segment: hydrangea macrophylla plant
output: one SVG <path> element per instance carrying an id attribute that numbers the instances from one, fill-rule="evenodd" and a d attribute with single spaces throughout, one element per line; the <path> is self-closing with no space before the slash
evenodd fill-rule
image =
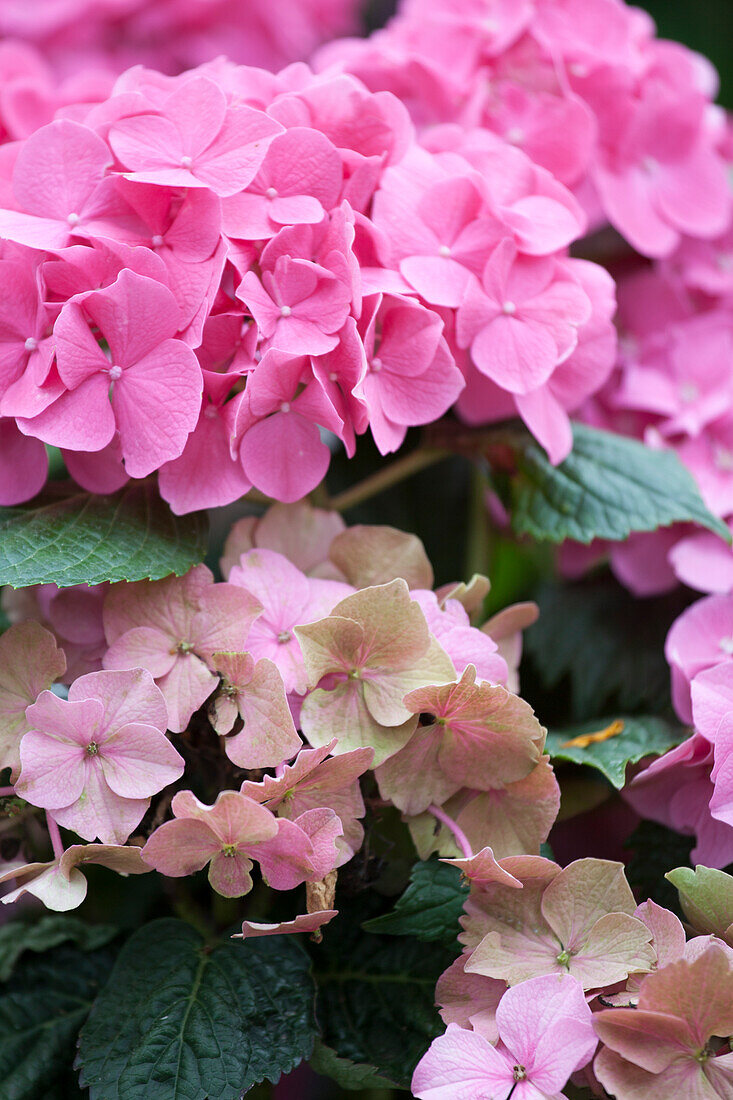
<path id="1" fill-rule="evenodd" d="M 582 1097 L 729 1096 L 731 957 L 727 865 L 733 858 L 733 553 L 720 535 L 733 526 L 733 206 L 730 189 L 733 137 L 710 65 L 683 46 L 659 40 L 650 17 L 621 0 L 401 0 L 384 30 L 308 53 L 337 28 L 357 34 L 354 0 L 39 0 L 31 9 L 7 0 L 1 13 L 0 95 L 0 580 L 0 879 L 23 918 L 2 928 L 0 1009 L 28 969 L 29 1004 L 54 1007 L 71 957 L 80 1005 L 100 990 L 79 1041 L 80 1088 L 143 1091 L 154 1048 L 154 1088 L 178 1095 L 244 1093 L 313 1055 L 313 1065 L 350 1085 L 391 1081 L 431 1100 Z M 11 1091 L 68 1091 L 69 1065 L 40 1048 L 7 1073 Z M 660 903 L 664 868 L 685 863 L 686 837 L 709 866 L 672 875 L 696 938 Z M 639 599 L 631 630 L 613 577 Z M 531 541 L 591 540 L 551 555 Z M 658 675 L 664 633 L 672 691 Z M 522 633 L 542 614 L 522 667 Z M 47 1020 L 28 1019 L 31 1036 L 48 1036 Z"/>
<path id="2" fill-rule="evenodd" d="M 528 1098 L 558 1095 L 572 1073 L 590 1062 L 597 1045 L 597 1037 L 593 1031 L 592 1016 L 578 982 L 569 975 L 557 977 L 548 975 L 529 980 L 507 991 L 502 998 L 496 1012 L 499 1045 L 493 1046 L 481 1035 L 450 1023 L 444 1035 L 435 1040 L 419 1064 L 412 1079 L 413 1094 L 421 1100 L 450 1100 L 459 1095 L 467 1100 L 482 1100 L 487 1096 Z"/>

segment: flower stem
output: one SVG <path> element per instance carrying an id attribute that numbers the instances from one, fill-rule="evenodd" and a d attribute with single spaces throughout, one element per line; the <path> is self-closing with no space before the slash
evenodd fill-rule
<path id="1" fill-rule="evenodd" d="M 453 835 L 459 848 L 466 859 L 472 858 L 473 854 L 471 846 L 464 832 L 458 825 L 455 820 L 448 815 L 445 811 L 432 803 L 428 808 L 428 812 L 432 813 L 436 818 L 439 821 L 447 827 Z"/>
<path id="2" fill-rule="evenodd" d="M 337 511 L 346 511 L 401 482 L 411 476 L 450 456 L 450 452 L 444 449 L 430 448 L 418 448 L 366 478 L 352 487 L 333 497 L 330 502 L 330 507 Z"/>
<path id="3" fill-rule="evenodd" d="M 60 859 L 63 855 L 65 851 L 59 828 L 57 824 L 47 811 L 46 814 L 46 820 L 55 858 Z"/>

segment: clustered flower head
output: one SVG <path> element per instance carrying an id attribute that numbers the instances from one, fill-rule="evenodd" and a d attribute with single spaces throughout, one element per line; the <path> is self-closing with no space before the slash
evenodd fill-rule
<path id="1" fill-rule="evenodd" d="M 207 867 L 211 888 L 229 898 L 246 896 L 257 874 L 275 891 L 310 886 L 308 913 L 283 924 L 283 931 L 314 930 L 337 911 L 310 898 L 328 899 L 336 871 L 360 851 L 367 808 L 392 804 L 413 822 L 429 809 L 435 829 L 451 817 L 442 807 L 451 799 L 504 798 L 537 781 L 555 812 L 560 795 L 543 749 L 545 732 L 528 705 L 504 685 L 515 678 L 523 627 L 533 616 L 526 606 L 505 611 L 502 639 L 513 661 L 511 670 L 491 636 L 472 623 L 461 599 L 474 611 L 488 588 L 486 578 L 433 591 L 433 571 L 418 538 L 387 527 L 346 527 L 337 515 L 305 505 L 277 504 L 260 518 L 248 517 L 233 527 L 224 549 L 221 582 L 202 564 L 181 577 L 48 592 L 44 587 L 5 602 L 13 624 L 0 638 L 0 768 L 9 770 L 11 793 L 23 808 L 17 821 L 32 821 L 44 810 L 54 857 L 49 861 L 28 829 L 20 841 L 29 858 L 1 871 L 17 885 L 5 901 L 31 892 L 53 909 L 75 908 L 87 893 L 81 864 L 98 861 L 124 874 L 154 869 L 171 878 L 187 876 Z M 77 634 L 104 641 L 86 652 L 83 674 L 68 674 L 64 651 L 75 634 L 70 612 L 81 608 Z M 496 815 L 486 815 L 478 831 L 502 855 L 513 852 Z M 555 815 L 540 811 L 521 849 L 538 852 Z M 58 827 L 89 843 L 66 846 Z M 249 921 L 242 935 L 271 934 L 256 923 Z M 414 780 L 419 767 L 426 773 L 422 788 Z"/>
<path id="2" fill-rule="evenodd" d="M 587 217 L 570 190 L 526 153 L 486 129 L 446 129 L 418 136 L 403 103 L 389 91 L 370 92 L 359 78 L 331 69 L 318 75 L 299 64 L 273 74 L 220 59 L 172 77 L 138 66 L 120 75 L 109 89 L 89 93 L 8 137 L 0 172 L 0 263 L 10 292 L 0 311 L 0 504 L 30 499 L 46 482 L 46 445 L 61 448 L 70 475 L 84 488 L 103 493 L 158 472 L 161 492 L 177 513 L 232 502 L 253 487 L 277 500 L 296 501 L 321 482 L 337 440 L 351 456 L 357 436 L 369 430 L 383 455 L 400 447 L 410 426 L 431 423 L 455 406 L 469 420 L 483 422 L 518 412 L 557 462 L 571 447 L 568 412 L 604 382 L 614 362 L 614 283 L 600 267 L 568 256 L 568 246 L 586 231 Z"/>
<path id="3" fill-rule="evenodd" d="M 620 864 L 598 859 L 580 859 L 562 869 L 550 860 L 529 856 L 495 859 L 489 848 L 468 859 L 448 861 L 460 865 L 471 888 L 462 917 L 464 951 L 439 980 L 436 995 L 447 1030 L 433 1042 L 416 1068 L 412 1082 L 413 1094 L 421 1100 L 438 1100 L 524 1097 L 528 1100 L 563 1097 L 565 1084 L 590 1085 L 598 1096 L 598 1081 L 618 1100 L 666 1100 L 673 1096 L 727 1097 L 733 1085 L 733 1061 L 728 1040 L 733 1030 L 733 950 L 722 938 L 709 934 L 686 939 L 684 927 L 674 914 L 650 901 L 637 907 Z"/>
<path id="4" fill-rule="evenodd" d="M 289 63 L 307 58 L 319 44 L 340 34 L 359 30 L 359 6 L 351 0 L 282 0 L 275 6 L 259 0 L 39 0 L 30 7 L 19 0 L 7 0 L 0 13 L 0 36 L 6 40 L 3 79 L 9 93 L 3 103 L 2 114 L 9 119 L 12 136 L 17 137 L 16 128 L 45 109 L 49 120 L 55 106 L 81 100 L 80 90 L 104 89 L 120 71 L 140 62 L 171 75 L 223 53 L 238 62 L 275 70 Z M 60 89 L 53 87 L 53 75 L 64 78 Z"/>

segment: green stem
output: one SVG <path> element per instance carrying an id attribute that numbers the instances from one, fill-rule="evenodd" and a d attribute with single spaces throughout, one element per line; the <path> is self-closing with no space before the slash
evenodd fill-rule
<path id="1" fill-rule="evenodd" d="M 346 511 L 387 490 L 419 472 L 450 456 L 450 452 L 444 449 L 418 448 L 334 497 L 330 500 L 330 507 L 337 511 Z"/>
<path id="2" fill-rule="evenodd" d="M 464 568 L 465 576 L 469 578 L 476 574 L 489 574 L 491 524 L 486 501 L 486 494 L 489 486 L 487 477 L 480 464 L 474 463 L 471 473 L 468 519 L 468 526 Z"/>

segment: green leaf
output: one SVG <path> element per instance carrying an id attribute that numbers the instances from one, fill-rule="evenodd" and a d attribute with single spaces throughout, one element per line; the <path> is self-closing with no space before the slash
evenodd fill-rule
<path id="1" fill-rule="evenodd" d="M 612 717 L 595 719 L 563 730 L 548 733 L 545 749 L 554 761 L 564 761 L 595 768 L 599 771 L 619 790 L 624 786 L 626 769 L 628 764 L 637 762 L 648 756 L 659 756 L 683 741 L 688 734 L 684 729 L 656 716 Z M 622 731 L 604 740 L 590 743 L 585 748 L 567 743 L 587 735 L 610 730 L 614 722 L 623 723 Z"/>
<path id="2" fill-rule="evenodd" d="M 0 1094 L 3 1100 L 71 1099 L 76 1093 L 67 1088 L 79 1030 L 87 1016 L 94 1000 L 107 977 L 115 955 L 111 948 L 85 953 L 68 944 L 63 944 L 41 955 L 29 954 L 18 963 L 11 982 L 0 986 Z"/>
<path id="3" fill-rule="evenodd" d="M 434 1037 L 445 1029 L 434 1005 L 435 985 L 439 976 L 452 962 L 457 953 L 433 944 L 424 944 L 414 939 L 372 935 L 360 929 L 357 918 L 365 903 L 361 899 L 329 925 L 322 944 L 311 948 L 314 961 L 314 976 L 318 987 L 317 1014 L 321 1024 L 323 1041 L 340 1057 L 361 1065 L 375 1066 L 377 1073 L 408 1089 L 414 1068 Z"/>
<path id="4" fill-rule="evenodd" d="M 31 923 L 20 920 L 14 920 L 0 926 L 0 983 L 8 980 L 18 960 L 25 951 L 40 953 L 50 950 L 65 942 L 72 941 L 79 948 L 86 951 L 98 949 L 111 941 L 120 930 L 113 925 L 91 925 L 77 918 L 63 914 L 46 913 L 37 920 Z"/>
<path id="5" fill-rule="evenodd" d="M 343 1089 L 350 1091 L 368 1089 L 391 1088 L 398 1087 L 395 1082 L 381 1076 L 373 1066 L 354 1063 L 348 1059 L 339 1057 L 335 1052 L 321 1041 L 317 1040 L 314 1048 L 314 1052 L 309 1064 L 316 1073 L 331 1078 Z"/>
<path id="6" fill-rule="evenodd" d="M 689 867 L 679 867 L 667 873 L 664 877 L 676 887 L 684 915 L 695 931 L 701 934 L 713 934 L 721 937 L 733 946 L 733 876 L 719 870 L 697 865 L 694 870 Z"/>
<path id="7" fill-rule="evenodd" d="M 579 424 L 573 424 L 573 452 L 558 466 L 553 466 L 541 446 L 528 436 L 515 443 L 515 457 L 518 472 L 510 483 L 512 526 L 518 534 L 557 543 L 570 539 L 587 544 L 595 539 L 624 540 L 633 532 L 647 532 L 679 522 L 692 522 L 709 529 L 730 543 L 730 533 L 724 523 L 707 510 L 694 479 L 672 451 L 654 450 L 632 439 Z"/>
<path id="8" fill-rule="evenodd" d="M 557 687 L 558 720 L 565 721 L 569 694 L 571 719 L 583 720 L 615 710 L 619 713 L 667 711 L 671 709 L 668 665 L 664 656 L 664 642 L 670 626 L 689 603 L 689 596 L 681 589 L 661 597 L 646 599 L 642 604 L 610 576 L 604 574 L 578 583 L 546 585 L 535 595 L 541 611 L 539 619 L 525 634 L 527 652 L 545 687 Z M 547 699 L 542 699 L 543 713 L 547 714 Z"/>
<path id="9" fill-rule="evenodd" d="M 181 575 L 203 559 L 205 553 L 206 521 L 203 512 L 176 518 L 150 485 L 132 485 L 113 495 L 101 496 L 82 493 L 27 508 L 0 509 L 0 584 L 17 588 L 50 582 L 62 586 L 124 580 L 159 579 L 171 573 Z"/>
<path id="10" fill-rule="evenodd" d="M 196 931 L 184 922 L 166 918 L 149 923 L 132 936 L 121 952 L 105 990 L 97 1000 L 79 1039 L 80 1084 L 90 1087 L 90 1100 L 235 1100 L 265 1078 L 273 1082 L 311 1055 L 316 1031 L 314 1015 L 314 989 L 306 953 L 288 937 L 206 945 Z"/>
<path id="11" fill-rule="evenodd" d="M 449 947 L 454 944 L 460 929 L 458 921 L 470 889 L 462 880 L 460 869 L 435 859 L 417 863 L 413 866 L 408 887 L 397 902 L 394 911 L 364 922 L 363 928 L 369 932 L 401 936 L 413 936 L 420 940 L 428 942 L 441 942 Z"/>

